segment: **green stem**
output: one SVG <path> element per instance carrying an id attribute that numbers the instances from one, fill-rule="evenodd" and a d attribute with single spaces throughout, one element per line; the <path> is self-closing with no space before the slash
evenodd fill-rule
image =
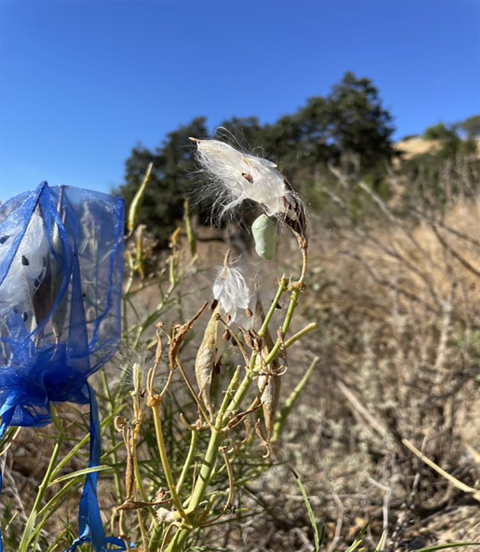
<path id="1" fill-rule="evenodd" d="M 78 484 L 79 480 L 75 478 L 64 485 L 45 505 L 38 513 L 37 516 L 39 518 L 44 516 L 48 513 L 51 513 L 56 503 L 58 503 L 69 491 L 74 485 Z M 49 517 L 45 517 L 45 521 L 48 521 Z M 43 520 L 39 527 L 43 527 Z"/>
<path id="2" fill-rule="evenodd" d="M 178 283 L 178 277 L 176 259 L 176 255 L 175 250 L 173 250 L 169 260 L 169 278 L 170 286 L 168 292 L 169 293 L 171 293 L 174 289 Z"/>
<path id="3" fill-rule="evenodd" d="M 224 436 L 224 433 L 214 428 L 213 427 L 208 447 L 202 463 L 197 481 L 189 503 L 189 511 L 194 511 L 203 499 L 207 487 L 210 482 L 211 475 L 216 463 L 218 455 L 218 448 L 222 441 Z"/>
<path id="4" fill-rule="evenodd" d="M 43 528 L 47 522 L 51 521 L 52 513 L 56 511 L 67 500 L 70 489 L 78 483 L 78 482 L 75 478 L 68 483 L 53 497 L 45 505 L 37 514 L 37 518 L 42 520 L 35 526 L 35 532 L 30 539 L 30 543 L 37 542 L 41 534 Z M 36 550 L 35 545 L 30 548 Z"/>
<path id="5" fill-rule="evenodd" d="M 288 349 L 290 347 L 297 341 L 302 338 L 309 333 L 318 329 L 319 327 L 318 323 L 312 322 L 305 327 L 290 338 L 284 343 L 284 349 Z"/>
<path id="6" fill-rule="evenodd" d="M 50 407 L 52 420 L 57 429 L 58 433 L 55 445 L 44 478 L 39 486 L 37 495 L 23 533 L 18 552 L 28 552 L 30 542 L 35 536 L 35 528 L 37 515 L 55 469 L 55 465 L 58 459 L 64 439 L 65 435 L 63 428 L 56 414 L 53 406 Z"/>
<path id="7" fill-rule="evenodd" d="M 128 277 L 125 286 L 125 290 L 122 296 L 122 311 L 123 315 L 122 316 L 123 320 L 122 323 L 125 330 L 128 328 L 127 311 L 129 297 L 131 289 L 134 279 L 134 269 L 130 268 Z"/>
<path id="8" fill-rule="evenodd" d="M 294 312 L 298 302 L 301 291 L 299 288 L 294 288 L 291 293 L 290 302 L 288 310 L 282 328 L 283 334 L 286 335 L 290 327 Z M 279 353 L 284 343 L 278 338 L 274 346 L 265 360 L 265 364 L 268 365 L 275 360 Z"/>
<path id="9" fill-rule="evenodd" d="M 177 493 L 180 495 L 182 487 L 189 469 L 191 465 L 194 455 L 198 438 L 198 431 L 193 430 L 191 433 L 191 438 L 190 447 L 181 473 L 179 478 L 177 482 L 176 489 Z"/>
<path id="10" fill-rule="evenodd" d="M 225 434 L 222 430 L 229 418 L 229 413 L 239 408 L 249 389 L 254 379 L 263 366 L 256 367 L 257 353 L 253 353 L 251 361 L 251 366 L 229 404 L 225 400 L 221 408 L 223 412 L 217 416 L 216 426 L 212 430 L 209 443 L 188 507 L 189 513 L 194 511 L 204 498 L 207 488 L 211 481 L 213 472 L 218 458 L 219 448 Z M 260 337 L 264 337 L 279 301 L 286 289 L 288 284 L 286 278 L 282 278 L 275 297 L 259 332 Z M 168 547 L 166 552 L 183 552 L 184 544 L 193 528 L 183 526 L 174 536 Z M 301 291 L 300 287 L 294 287 L 291 292 L 290 302 L 282 329 L 284 335 L 288 332 Z M 274 361 L 280 352 L 284 342 L 278 338 L 276 343 L 265 360 L 266 366 Z M 232 389 L 233 378 L 226 396 Z"/>
<path id="11" fill-rule="evenodd" d="M 304 388 L 308 381 L 319 359 L 318 357 L 315 357 L 310 366 L 302 378 L 286 401 L 280 412 L 274 425 L 273 435 L 271 439 L 272 442 L 276 442 L 278 439 L 285 423 L 300 394 Z"/>
<path id="12" fill-rule="evenodd" d="M 208 486 L 211 480 L 213 470 L 217 461 L 219 447 L 224 437 L 224 433 L 212 427 L 212 431 L 209 444 L 201 466 L 199 475 L 196 482 L 189 504 L 188 511 L 193 512 L 198 506 L 203 499 Z M 167 549 L 167 552 L 182 552 L 184 549 L 184 544 L 193 527 L 182 527 L 174 536 Z"/>
<path id="13" fill-rule="evenodd" d="M 148 503 L 149 499 L 147 494 L 144 488 L 137 455 L 136 450 L 136 441 L 133 441 L 133 449 L 132 453 L 133 455 L 134 475 L 136 486 L 139 491 L 141 496 L 144 503 Z M 157 520 L 155 510 L 153 507 L 147 507 L 151 514 L 153 525 L 155 529 L 158 527 L 159 523 Z"/>
<path id="14" fill-rule="evenodd" d="M 218 414 L 216 419 L 215 426 L 218 430 L 222 428 L 223 420 L 224 415 L 237 389 L 240 380 L 240 376 L 242 368 L 241 366 L 238 366 L 231 380 Z"/>
<path id="15" fill-rule="evenodd" d="M 153 415 L 156 435 L 162 465 L 169 490 L 171 496 L 174 504 L 180 514 L 184 519 L 186 515 L 178 496 L 170 467 L 163 437 L 162 424 L 158 405 L 154 405 L 151 407 Z"/>
<path id="16" fill-rule="evenodd" d="M 184 205 L 184 218 L 186 231 L 192 257 L 196 257 L 195 256 L 197 252 L 197 248 L 196 237 L 193 229 L 189 211 L 190 211 L 189 204 L 188 200 L 185 200 Z"/>
<path id="17" fill-rule="evenodd" d="M 276 295 L 272 303 L 260 329 L 258 333 L 259 337 L 263 338 L 268 330 L 269 325 L 278 305 L 281 298 L 287 289 L 288 285 L 288 281 L 285 276 L 282 276 L 281 280 L 280 280 Z"/>
<path id="18" fill-rule="evenodd" d="M 114 399 L 112 396 L 108 383 L 106 371 L 102 369 L 101 374 L 103 384 L 106 391 L 109 413 L 113 414 L 115 407 Z M 114 426 L 113 424 L 109 424 L 109 436 L 112 449 L 111 455 L 115 466 L 119 465 L 118 464 L 118 457 L 116 451 L 116 438 Z M 120 503 L 123 502 L 123 497 L 121 481 L 119 472 L 115 469 L 114 475 L 115 485 L 118 498 Z"/>
<path id="19" fill-rule="evenodd" d="M 55 479 L 62 469 L 77 453 L 88 442 L 91 436 L 88 433 L 84 438 L 73 447 L 68 454 L 64 456 L 62 460 L 57 465 L 52 476 L 52 479 Z M 101 426 L 103 428 L 110 425 L 110 423 L 112 420 L 118 413 L 121 409 L 121 407 L 117 407 L 109 416 L 102 421 Z M 118 444 L 114 446 L 117 450 Z"/>
<path id="20" fill-rule="evenodd" d="M 256 360 L 257 356 L 255 352 L 252 358 L 251 366 L 251 370 L 248 371 L 233 398 L 227 410 L 227 413 L 239 408 L 253 381 L 262 368 L 262 366 L 256 367 Z M 282 328 L 283 333 L 286 334 L 290 327 L 293 316 L 300 294 L 300 290 L 295 288 L 292 292 L 289 307 Z M 276 359 L 282 347 L 283 343 L 279 338 L 265 360 L 265 365 L 269 365 Z"/>
<path id="21" fill-rule="evenodd" d="M 144 502 L 148 502 L 148 496 L 145 490 L 143 485 L 142 478 L 139 466 L 138 458 L 137 457 L 135 453 L 134 458 L 134 474 L 136 482 L 137 487 Z M 152 507 L 151 509 L 152 513 L 154 510 Z M 154 517 L 154 521 L 156 524 L 156 520 Z"/>
<path id="22" fill-rule="evenodd" d="M 160 546 L 165 533 L 164 532 L 165 526 L 162 524 L 158 524 L 155 526 L 153 526 L 152 534 L 150 538 L 148 549 L 149 552 L 157 552 Z"/>

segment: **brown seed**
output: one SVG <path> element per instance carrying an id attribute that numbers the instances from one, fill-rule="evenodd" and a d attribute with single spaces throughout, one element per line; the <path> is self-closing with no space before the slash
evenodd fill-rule
<path id="1" fill-rule="evenodd" d="M 253 314 L 250 308 L 247 308 L 246 310 L 246 314 L 248 318 L 250 318 L 254 315 Z"/>
<path id="2" fill-rule="evenodd" d="M 250 174 L 246 173 L 242 173 L 242 175 L 246 180 L 252 184 L 253 184 L 253 178 Z"/>
<path id="3" fill-rule="evenodd" d="M 231 336 L 231 334 L 229 330 L 227 328 L 224 333 L 222 335 L 222 339 L 226 342 L 228 342 L 230 340 Z"/>
<path id="4" fill-rule="evenodd" d="M 246 343 L 249 348 L 253 350 L 255 349 L 255 342 L 254 337 L 251 331 L 251 330 L 243 332 L 243 333 L 245 340 Z"/>
<path id="5" fill-rule="evenodd" d="M 216 376 L 220 374 L 220 370 L 222 365 L 222 357 L 220 357 L 213 367 L 213 374 Z"/>

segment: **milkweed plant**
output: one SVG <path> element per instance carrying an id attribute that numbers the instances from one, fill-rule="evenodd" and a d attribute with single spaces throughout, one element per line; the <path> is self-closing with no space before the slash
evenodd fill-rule
<path id="1" fill-rule="evenodd" d="M 251 228 L 259 263 L 267 263 L 268 279 L 253 276 L 255 263 L 229 250 L 207 286 L 193 292 L 181 292 L 199 271 L 196 239 L 186 206 L 184 221 L 171 237 L 171 253 L 161 268 L 149 274 L 153 246 L 141 221 L 141 203 L 152 169 L 151 165 L 128 211 L 124 275 L 122 284 L 123 205 L 120 199 L 72 188 L 49 188 L 47 184 L 0 207 L 0 301 L 2 366 L 0 370 L 1 458 L 5 481 L 15 497 L 15 482 L 9 474 L 7 456 L 14 453 L 20 427 L 40 427 L 53 422 L 56 434 L 53 452 L 29 513 L 2 506 L 3 538 L 6 552 L 69 550 L 104 552 L 108 550 L 185 551 L 200 546 L 204 531 L 250 514 L 241 501 L 242 487 L 270 468 L 275 460 L 282 428 L 314 365 L 294 390 L 280 391 L 290 348 L 317 326 L 313 323 L 292 334 L 292 321 L 306 285 L 308 250 L 306 208 L 273 162 L 241 152 L 221 141 L 192 139 L 203 178 L 199 198 L 211 198 L 216 216 L 241 215 L 245 199 L 258 205 L 258 216 Z M 268 264 L 275 256 L 277 232 L 281 226 L 294 233 L 299 250 L 297 275 L 273 275 Z M 151 287 L 159 288 L 161 301 L 144 315 L 135 306 L 135 296 Z M 64 418 L 61 403 L 78 404 L 89 420 Z M 196 302 L 195 315 L 186 319 L 184 303 Z M 82 458 L 89 448 L 89 461 L 70 469 L 71 461 Z M 79 503 L 78 522 L 70 518 L 71 502 Z M 190 248 L 190 262 L 185 262 L 184 248 Z M 105 505 L 104 498 L 116 496 Z"/>

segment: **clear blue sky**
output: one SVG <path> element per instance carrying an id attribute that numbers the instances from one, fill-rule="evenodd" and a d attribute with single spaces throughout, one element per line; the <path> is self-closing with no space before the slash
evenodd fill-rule
<path id="1" fill-rule="evenodd" d="M 197 116 L 206 115 L 212 128 L 228 117 L 258 115 L 263 122 L 273 122 L 281 115 L 295 112 L 310 96 L 326 94 L 348 69 L 375 81 L 385 105 L 395 117 L 396 137 L 419 132 L 440 121 L 454 122 L 480 112 L 480 2 L 471 0 L 283 1 L 186 1 L 88 1 L 0 0 L 0 200 L 35 186 L 44 178 L 53 185 L 66 184 L 105 191 L 122 182 L 124 162 L 138 140 L 148 147 L 156 147 L 167 132 Z"/>

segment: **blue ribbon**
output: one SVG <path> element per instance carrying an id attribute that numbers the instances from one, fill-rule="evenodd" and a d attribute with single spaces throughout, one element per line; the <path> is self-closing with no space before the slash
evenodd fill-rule
<path id="1" fill-rule="evenodd" d="M 118 547 L 114 550 L 126 551 L 126 547 L 123 540 L 115 538 L 106 538 L 103 527 L 99 506 L 97 492 L 98 472 L 92 472 L 87 474 L 79 509 L 79 531 L 80 535 L 66 552 L 75 552 L 80 545 L 84 543 L 91 542 L 95 552 L 107 552 L 109 543 Z M 101 449 L 101 436 L 98 406 L 94 390 L 87 383 L 90 406 L 90 454 L 89 467 L 96 467 L 100 465 Z"/>
<path id="2" fill-rule="evenodd" d="M 95 552 L 108 552 L 109 545 L 116 546 L 111 550 L 123 551 L 127 550 L 124 540 L 112 537 L 107 538 L 104 532 L 97 495 L 98 472 L 92 472 L 87 474 L 79 509 L 79 531 L 80 535 L 65 552 L 75 552 L 80 545 L 91 542 Z M 97 400 L 93 389 L 87 384 L 90 407 L 90 457 L 88 467 L 92 468 L 100 466 L 101 452 L 101 431 Z M 16 407 L 12 407 L 4 413 L 0 427 L 0 441 L 9 427 Z M 0 529 L 0 552 L 3 552 L 2 533 Z M 2 490 L 2 475 L 0 470 L 0 493 Z"/>

